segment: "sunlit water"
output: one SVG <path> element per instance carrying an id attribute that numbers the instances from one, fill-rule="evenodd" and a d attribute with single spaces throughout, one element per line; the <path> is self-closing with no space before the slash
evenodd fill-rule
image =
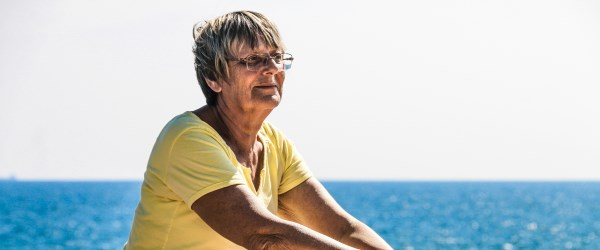
<path id="1" fill-rule="evenodd" d="M 600 182 L 579 183 L 557 182 L 523 183 L 498 182 L 494 183 L 474 182 L 324 182 L 325 186 L 345 209 L 370 226 L 381 235 L 396 249 L 600 249 Z M 140 182 L 22 182 L 0 181 L 0 249 L 119 249 L 127 239 L 134 210 L 139 198 Z"/>

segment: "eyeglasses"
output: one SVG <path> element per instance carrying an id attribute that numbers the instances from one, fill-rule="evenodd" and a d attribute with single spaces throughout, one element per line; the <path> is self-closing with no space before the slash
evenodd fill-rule
<path id="1" fill-rule="evenodd" d="M 245 64 L 249 71 L 259 71 L 262 67 L 267 65 L 271 59 L 275 62 L 276 67 L 280 70 L 287 70 L 291 68 L 292 63 L 294 59 L 291 54 L 287 53 L 276 53 L 271 55 L 267 54 L 252 54 L 244 58 L 232 58 L 228 60 L 233 61 L 238 61 L 242 64 Z"/>

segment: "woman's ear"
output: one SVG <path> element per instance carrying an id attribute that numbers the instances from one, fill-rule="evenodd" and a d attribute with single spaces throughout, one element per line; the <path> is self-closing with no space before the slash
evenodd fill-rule
<path id="1" fill-rule="evenodd" d="M 205 80 L 207 84 L 213 91 L 217 93 L 221 92 L 222 88 L 221 84 L 216 81 L 210 80 L 205 78 Z"/>

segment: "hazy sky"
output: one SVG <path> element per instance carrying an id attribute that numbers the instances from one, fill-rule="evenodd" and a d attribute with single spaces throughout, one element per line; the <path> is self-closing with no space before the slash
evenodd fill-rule
<path id="1" fill-rule="evenodd" d="M 341 1 L 65 1 L 1 0 L 0 7 L 0 178 L 15 176 L 20 179 L 141 179 L 153 144 L 161 128 L 174 116 L 204 105 L 204 98 L 196 82 L 191 51 L 193 24 L 233 10 L 248 9 L 265 13 L 278 24 L 289 49 L 296 59 L 286 81 L 283 103 L 268 118 L 294 141 L 316 175 L 322 179 L 465 180 L 542 180 L 600 179 L 600 1 L 509 0 Z"/>

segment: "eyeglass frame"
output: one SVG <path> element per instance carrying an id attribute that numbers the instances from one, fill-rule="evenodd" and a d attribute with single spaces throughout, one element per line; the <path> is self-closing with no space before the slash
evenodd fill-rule
<path id="1" fill-rule="evenodd" d="M 269 60 L 273 60 L 278 67 L 278 69 L 287 70 L 291 68 L 294 58 L 292 54 L 283 52 L 282 54 L 278 52 L 273 54 L 274 56 L 270 54 L 264 53 L 257 53 L 251 54 L 243 58 L 227 58 L 227 60 L 232 61 L 236 61 L 246 66 L 246 69 L 250 71 L 259 71 L 260 69 L 268 64 Z M 262 59 L 262 65 L 260 61 L 256 63 L 257 68 L 251 69 L 252 66 L 249 65 L 248 58 L 253 56 L 260 56 Z M 281 54 L 282 58 L 280 63 L 277 63 L 274 59 L 276 58 L 277 54 Z M 284 55 L 288 55 L 290 57 L 284 59 Z M 285 65 L 285 61 L 289 61 L 289 65 Z M 280 69 L 278 65 L 282 65 Z"/>

